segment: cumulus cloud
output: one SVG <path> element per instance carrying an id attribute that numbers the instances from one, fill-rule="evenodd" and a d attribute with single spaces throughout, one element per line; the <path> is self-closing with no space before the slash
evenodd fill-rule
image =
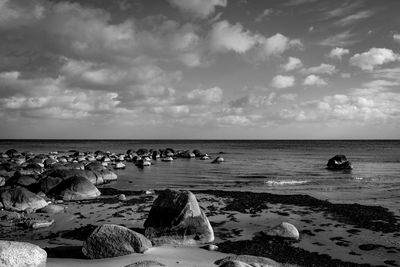
<path id="1" fill-rule="evenodd" d="M 217 6 L 224 7 L 228 6 L 227 5 L 227 0 L 168 0 L 172 6 L 174 6 L 178 8 L 183 12 L 187 12 L 196 17 L 201 18 L 205 18 L 207 17 L 214 12 Z"/>
<path id="2" fill-rule="evenodd" d="M 295 83 L 295 79 L 294 76 L 290 76 L 278 75 L 274 77 L 271 82 L 271 86 L 278 89 L 282 89 L 286 88 L 293 87 Z"/>
<path id="3" fill-rule="evenodd" d="M 314 66 L 309 68 L 304 69 L 301 71 L 305 74 L 326 74 L 331 75 L 335 73 L 336 73 L 336 68 L 334 65 L 322 63 L 322 64 L 318 66 Z"/>
<path id="4" fill-rule="evenodd" d="M 261 46 L 260 56 L 264 58 L 270 56 L 278 56 L 282 54 L 286 51 L 291 48 L 299 48 L 303 47 L 303 46 L 302 42 L 298 39 L 290 39 L 287 37 L 279 33 L 276 34 L 268 38 L 263 38 L 260 40 Z"/>
<path id="5" fill-rule="evenodd" d="M 196 89 L 192 91 L 190 91 L 187 95 L 187 99 L 193 103 L 200 104 L 209 104 L 218 103 L 222 101 L 223 91 L 221 88 L 217 87 L 212 87 L 214 88 L 204 89 L 205 90 L 200 89 Z"/>
<path id="6" fill-rule="evenodd" d="M 256 45 L 258 40 L 258 36 L 253 34 L 249 31 L 244 30 L 243 26 L 239 23 L 232 25 L 227 21 L 224 20 L 214 24 L 210 34 L 210 38 L 211 46 L 212 50 L 219 52 L 223 52 L 232 51 L 239 53 L 245 53 Z"/>
<path id="7" fill-rule="evenodd" d="M 384 48 L 372 48 L 368 51 L 364 52 L 360 54 L 356 54 L 350 58 L 350 64 L 354 66 L 356 66 L 362 69 L 363 70 L 372 71 L 376 67 L 385 64 L 397 61 L 400 59 L 400 55 L 395 53 L 390 49 Z"/>
<path id="8" fill-rule="evenodd" d="M 293 57 L 289 57 L 287 63 L 286 63 L 280 67 L 286 71 L 290 71 L 301 68 L 303 65 L 302 61 L 298 58 Z"/>
<path id="9" fill-rule="evenodd" d="M 313 74 L 306 77 L 303 82 L 303 85 L 308 86 L 322 86 L 327 85 L 327 82 L 323 79 L 320 77 L 316 75 Z"/>
<path id="10" fill-rule="evenodd" d="M 345 55 L 350 53 L 349 49 L 342 48 L 338 47 L 337 47 L 333 49 L 332 49 L 329 54 L 328 56 L 331 58 L 335 59 L 342 60 L 342 57 Z"/>

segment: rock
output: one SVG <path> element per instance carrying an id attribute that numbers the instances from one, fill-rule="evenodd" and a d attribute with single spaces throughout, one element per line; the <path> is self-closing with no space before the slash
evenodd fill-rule
<path id="1" fill-rule="evenodd" d="M 39 181 L 40 187 L 41 190 L 45 193 L 47 193 L 53 188 L 63 181 L 63 179 L 59 177 L 55 177 L 49 176 L 44 178 Z"/>
<path id="2" fill-rule="evenodd" d="M 110 224 L 104 224 L 104 225 L 97 227 L 83 244 L 82 252 L 87 258 L 94 259 L 107 258 L 121 256 L 136 253 L 142 253 L 152 246 L 151 242 L 146 237 L 127 228 L 122 226 Z"/>
<path id="3" fill-rule="evenodd" d="M 45 207 L 39 210 L 38 211 L 38 212 L 52 214 L 63 212 L 65 211 L 65 208 L 63 206 L 52 204 L 50 204 Z"/>
<path id="4" fill-rule="evenodd" d="M 22 211 L 28 211 L 28 212 L 43 208 L 49 204 L 42 198 L 31 192 L 27 189 L 23 187 L 18 186 L 18 187 L 6 191 L 1 194 L 1 200 L 3 204 L 5 209 L 9 210 Z"/>
<path id="5" fill-rule="evenodd" d="M 115 169 L 125 169 L 126 165 L 121 162 L 117 162 L 114 168 Z"/>
<path id="6" fill-rule="evenodd" d="M 217 163 L 221 163 L 225 161 L 224 158 L 223 158 L 219 156 L 218 157 L 214 159 L 211 163 L 215 163 L 213 164 Z"/>
<path id="7" fill-rule="evenodd" d="M 345 155 L 337 155 L 328 160 L 327 169 L 334 170 L 352 169 L 352 165 L 351 164 L 347 159 Z"/>
<path id="8" fill-rule="evenodd" d="M 118 197 L 119 200 L 122 201 L 126 201 L 126 196 L 124 194 L 120 194 Z"/>
<path id="9" fill-rule="evenodd" d="M 77 177 L 75 176 L 83 177 L 87 179 L 92 183 L 95 185 L 100 185 L 104 183 L 103 174 L 103 172 L 98 172 L 87 170 L 77 170 L 73 169 L 71 170 L 54 170 L 47 173 L 47 176 L 55 177 L 59 177 L 65 180 L 71 177 Z"/>
<path id="10" fill-rule="evenodd" d="M 97 162 L 98 161 L 94 162 L 91 162 L 85 166 L 86 171 L 87 170 L 96 171 L 101 171 L 105 169 L 101 162 Z"/>
<path id="11" fill-rule="evenodd" d="M 235 267 L 249 267 L 247 266 L 256 267 L 280 267 L 281 265 L 273 260 L 268 258 L 249 255 L 236 255 L 232 256 L 229 256 L 222 259 L 216 261 L 215 264 L 226 267 L 232 266 Z M 243 264 L 241 265 L 231 265 L 233 264 Z M 228 264 L 228 262 L 232 262 L 230 263 Z"/>
<path id="12" fill-rule="evenodd" d="M 6 178 L 2 176 L 0 176 L 0 187 L 4 186 L 6 182 Z"/>
<path id="13" fill-rule="evenodd" d="M 218 250 L 218 246 L 213 244 L 209 244 L 203 247 L 201 248 L 211 251 L 216 251 Z"/>
<path id="14" fill-rule="evenodd" d="M 16 182 L 17 184 L 22 186 L 27 187 L 33 184 L 36 184 L 38 182 L 34 177 L 25 175 L 23 175 L 19 177 Z"/>
<path id="15" fill-rule="evenodd" d="M 95 172 L 95 173 L 98 177 L 101 176 L 104 182 L 108 182 L 117 180 L 118 178 L 118 176 L 113 172 L 109 170 L 105 169 L 104 170 L 98 171 Z"/>
<path id="16" fill-rule="evenodd" d="M 42 228 L 46 228 L 51 226 L 55 222 L 54 219 L 48 220 L 40 220 L 34 219 L 32 220 L 27 220 L 24 222 L 24 226 L 28 228 L 37 229 Z"/>
<path id="17" fill-rule="evenodd" d="M 47 169 L 48 168 L 57 163 L 58 161 L 54 159 L 50 158 L 49 158 L 44 161 L 44 165 Z"/>
<path id="18" fill-rule="evenodd" d="M 0 267 L 20 267 L 24 266 L 35 267 L 46 267 L 47 255 L 46 251 L 35 245 L 23 242 L 7 241 L 0 241 Z"/>
<path id="19" fill-rule="evenodd" d="M 286 222 L 282 222 L 282 223 L 278 225 L 267 231 L 263 232 L 264 233 L 269 236 L 275 236 L 288 239 L 298 240 L 299 238 L 299 233 L 297 229 L 294 225 L 291 224 Z"/>
<path id="20" fill-rule="evenodd" d="M 163 264 L 156 261 L 150 260 L 146 260 L 137 262 L 124 266 L 125 267 L 143 267 L 160 266 L 167 266 Z"/>
<path id="21" fill-rule="evenodd" d="M 19 153 L 18 152 L 18 151 L 14 149 L 10 149 L 5 152 L 5 153 L 8 157 L 12 158 L 14 155 L 15 154 Z"/>
<path id="22" fill-rule="evenodd" d="M 156 243 L 162 244 L 164 243 L 185 245 L 186 244 L 198 244 L 212 242 L 214 239 L 214 232 L 205 214 L 200 208 L 195 196 L 192 192 L 188 191 L 169 190 L 169 189 L 160 193 L 158 197 L 153 204 L 148 217 L 144 224 L 146 236 Z"/>
<path id="23" fill-rule="evenodd" d="M 162 161 L 166 162 L 170 162 L 174 160 L 173 159 L 172 157 L 164 157 L 166 158 L 162 158 Z"/>
<path id="24" fill-rule="evenodd" d="M 95 198 L 101 195 L 100 191 L 86 178 L 80 176 L 76 176 L 67 179 L 63 181 L 55 187 L 49 191 L 49 194 L 62 199 L 65 201 L 89 199 Z"/>

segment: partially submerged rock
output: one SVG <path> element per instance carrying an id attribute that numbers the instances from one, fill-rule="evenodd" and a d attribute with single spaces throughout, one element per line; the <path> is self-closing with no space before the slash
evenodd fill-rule
<path id="1" fill-rule="evenodd" d="M 74 200 L 92 199 L 97 197 L 101 195 L 100 191 L 87 179 L 84 177 L 79 176 L 75 176 L 67 179 L 63 181 L 54 188 L 50 190 L 49 194 L 67 201 Z"/>
<path id="2" fill-rule="evenodd" d="M 19 186 L 3 192 L 0 197 L 5 209 L 8 210 L 22 211 L 26 211 L 31 212 L 44 207 L 49 204 L 41 197 L 33 193 L 27 189 Z"/>
<path id="3" fill-rule="evenodd" d="M 23 242 L 7 241 L 0 241 L 0 267 L 20 267 L 24 266 L 35 267 L 46 267 L 47 255 L 46 251 L 35 245 L 28 243 Z"/>
<path id="4" fill-rule="evenodd" d="M 167 189 L 159 194 L 158 198 L 154 202 L 147 219 L 144 224 L 145 230 L 145 235 L 155 243 L 161 244 L 164 243 L 176 244 L 180 245 L 212 242 L 214 239 L 214 232 L 205 214 L 200 208 L 195 196 L 191 191 L 185 191 L 171 190 Z"/>
<path id="5" fill-rule="evenodd" d="M 235 255 L 233 256 L 229 256 L 222 259 L 216 261 L 215 264 L 225 267 L 249 267 L 247 266 L 253 267 L 257 266 L 258 267 L 279 267 L 282 265 L 281 264 L 273 260 L 268 258 L 249 255 Z"/>
<path id="6" fill-rule="evenodd" d="M 84 243 L 83 246 L 82 251 L 85 256 L 91 259 L 97 259 L 114 257 L 126 255 L 134 253 L 142 253 L 152 246 L 151 242 L 144 236 L 125 227 L 111 224 L 105 224 L 96 228 Z"/>
<path id="7" fill-rule="evenodd" d="M 264 232 L 265 234 L 269 236 L 274 236 L 289 239 L 298 240 L 299 238 L 299 233 L 296 227 L 292 224 L 286 222 L 282 222 L 282 223 L 276 226 L 269 230 Z"/>
<path id="8" fill-rule="evenodd" d="M 339 170 L 348 169 L 348 170 L 352 169 L 352 165 L 351 164 L 347 159 L 345 155 L 337 155 L 328 160 L 327 169 L 334 170 Z"/>

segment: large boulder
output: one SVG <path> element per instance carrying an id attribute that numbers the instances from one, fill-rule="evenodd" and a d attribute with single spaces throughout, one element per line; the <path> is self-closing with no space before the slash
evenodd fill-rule
<path id="1" fill-rule="evenodd" d="M 85 256 L 91 259 L 96 259 L 116 257 L 136 253 L 142 253 L 152 246 L 151 242 L 143 235 L 122 226 L 110 224 L 104 224 L 104 225 L 97 227 L 87 239 L 83 245 L 82 251 Z"/>
<path id="2" fill-rule="evenodd" d="M 328 160 L 327 169 L 334 170 L 352 169 L 352 165 L 351 164 L 347 159 L 345 155 L 337 155 Z"/>
<path id="3" fill-rule="evenodd" d="M 47 194 L 48 192 L 59 184 L 63 181 L 63 178 L 59 177 L 55 177 L 50 176 L 43 178 L 39 181 L 40 186 L 40 190 Z"/>
<path id="4" fill-rule="evenodd" d="M 268 258 L 249 255 L 235 255 L 233 256 L 229 256 L 222 259 L 216 261 L 215 264 L 221 267 L 256 267 L 254 266 L 261 267 L 279 267 L 282 265 L 277 262 L 273 260 Z"/>
<path id="5" fill-rule="evenodd" d="M 91 199 L 100 196 L 100 192 L 87 178 L 79 176 L 75 176 L 67 179 L 63 181 L 49 191 L 49 195 L 56 196 L 54 197 L 60 198 L 66 201 L 80 200 L 87 199 Z"/>
<path id="6" fill-rule="evenodd" d="M 185 191 L 171 190 L 167 189 L 159 194 L 158 198 L 154 202 L 147 219 L 144 224 L 145 230 L 145 235 L 155 243 L 162 244 L 162 243 L 179 244 L 183 245 L 188 244 L 198 244 L 212 242 L 214 239 L 214 232 L 205 214 L 201 209 L 194 194 L 189 191 Z"/>
<path id="7" fill-rule="evenodd" d="M 299 238 L 299 233 L 297 229 L 294 225 L 291 224 L 286 222 L 282 222 L 282 223 L 274 227 L 267 231 L 263 232 L 265 234 L 269 236 L 273 236 L 282 238 L 289 239 L 298 240 Z"/>
<path id="8" fill-rule="evenodd" d="M 104 183 L 103 176 L 101 173 L 96 172 L 88 170 L 84 170 L 70 169 L 67 170 L 63 169 L 57 169 L 59 170 L 54 170 L 47 173 L 47 176 L 63 178 L 61 179 L 65 180 L 69 178 L 79 176 L 79 177 L 83 177 L 89 180 L 92 184 L 96 185 L 100 185 Z"/>
<path id="9" fill-rule="evenodd" d="M 41 197 L 33 193 L 27 189 L 19 186 L 3 192 L 0 197 L 5 209 L 8 210 L 22 211 L 26 211 L 31 212 L 44 207 L 49 204 Z"/>
<path id="10" fill-rule="evenodd" d="M 35 245 L 28 243 L 22 242 L 8 241 L 4 241 L 0 240 L 0 267 L 46 267 L 47 255 L 46 251 Z"/>

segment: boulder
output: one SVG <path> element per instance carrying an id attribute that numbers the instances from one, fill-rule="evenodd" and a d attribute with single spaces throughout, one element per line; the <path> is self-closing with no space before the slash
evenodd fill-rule
<path id="1" fill-rule="evenodd" d="M 171 190 L 167 189 L 159 194 L 158 198 L 154 201 L 148 217 L 144 224 L 145 230 L 145 235 L 155 243 L 162 244 L 164 243 L 186 245 L 187 244 L 199 244 L 211 242 L 214 240 L 214 232 L 205 214 L 201 209 L 194 194 L 190 191 L 186 191 Z"/>
<path id="2" fill-rule="evenodd" d="M 91 162 L 85 166 L 86 171 L 87 170 L 96 171 L 101 171 L 105 169 L 101 162 L 100 162 L 94 161 L 96 162 Z"/>
<path id="3" fill-rule="evenodd" d="M 299 233 L 297 229 L 294 225 L 291 224 L 286 222 L 282 222 L 282 223 L 274 227 L 267 231 L 263 232 L 265 234 L 269 236 L 274 236 L 283 238 L 288 239 L 298 240 L 299 238 Z"/>
<path id="4" fill-rule="evenodd" d="M 45 193 L 47 193 L 53 188 L 63 181 L 63 179 L 59 177 L 55 177 L 49 176 L 44 178 L 39 181 L 40 187 L 41 190 Z"/>
<path id="5" fill-rule="evenodd" d="M 28 219 L 24 221 L 23 225 L 27 228 L 37 229 L 50 227 L 50 226 L 54 224 L 54 219 L 48 220 L 30 219 Z"/>
<path id="6" fill-rule="evenodd" d="M 87 239 L 83 245 L 82 251 L 85 256 L 91 259 L 96 259 L 116 257 L 136 253 L 142 253 L 152 246 L 151 242 L 143 235 L 122 226 L 110 224 L 104 224 L 104 225 L 97 227 Z"/>
<path id="7" fill-rule="evenodd" d="M 213 164 L 217 163 L 221 163 L 225 161 L 224 158 L 223 158 L 219 156 L 218 157 L 214 159 L 211 163 L 215 163 Z"/>
<path id="8" fill-rule="evenodd" d="M 19 177 L 16 182 L 17 184 L 22 186 L 27 187 L 33 184 L 36 184 L 38 182 L 34 177 L 25 175 L 23 175 Z"/>
<path id="9" fill-rule="evenodd" d="M 87 179 L 92 183 L 95 185 L 100 185 L 104 183 L 103 176 L 103 174 L 98 172 L 87 170 L 80 170 L 74 169 L 64 170 L 60 169 L 58 170 L 54 170 L 47 173 L 47 176 L 56 177 L 62 178 L 64 180 L 69 178 L 78 176 L 83 177 Z"/>
<path id="10" fill-rule="evenodd" d="M 4 241 L 0 240 L 0 267 L 20 267 L 24 266 L 35 267 L 46 267 L 47 255 L 46 251 L 42 249 L 38 246 L 28 243 L 22 242 L 8 241 Z"/>
<path id="11" fill-rule="evenodd" d="M 1 196 L 1 200 L 6 210 L 25 211 L 31 212 L 44 207 L 49 204 L 41 197 L 33 193 L 27 189 L 23 187 L 18 186 L 2 193 Z"/>
<path id="12" fill-rule="evenodd" d="M 347 159 L 345 155 L 337 155 L 328 160 L 327 169 L 334 170 L 352 169 L 352 165 L 351 164 Z"/>
<path id="13" fill-rule="evenodd" d="M 6 182 L 6 178 L 2 176 L 0 176 L 0 187 L 4 186 Z"/>
<path id="14" fill-rule="evenodd" d="M 108 182 L 117 180 L 118 178 L 118 176 L 113 172 L 109 170 L 105 169 L 104 169 L 100 171 L 95 171 L 95 175 L 96 173 L 97 177 L 101 177 L 104 182 Z"/>
<path id="15" fill-rule="evenodd" d="M 220 266 L 229 267 L 249 267 L 247 266 L 253 267 L 257 266 L 258 267 L 279 267 L 282 265 L 277 262 L 273 260 L 268 258 L 249 255 L 236 255 L 232 256 L 229 256 L 222 259 L 216 261 L 215 264 Z"/>
<path id="16" fill-rule="evenodd" d="M 67 179 L 63 181 L 49 191 L 49 194 L 66 201 L 70 201 L 96 198 L 96 197 L 100 196 L 100 192 L 87 178 L 79 176 L 75 176 Z"/>

